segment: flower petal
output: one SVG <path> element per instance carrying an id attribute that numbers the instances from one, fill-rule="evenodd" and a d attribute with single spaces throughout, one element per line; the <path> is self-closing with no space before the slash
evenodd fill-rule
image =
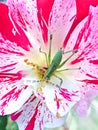
<path id="1" fill-rule="evenodd" d="M 61 46 L 62 47 L 63 42 L 67 34 L 70 29 L 75 18 L 76 12 L 76 7 L 75 0 L 55 0 L 54 3 L 54 4 L 51 11 L 48 23 L 49 23 L 49 26 L 50 32 L 53 36 L 53 40 L 52 43 L 54 44 L 52 44 L 54 47 L 54 51 L 56 47 L 58 50 Z"/>
<path id="2" fill-rule="evenodd" d="M 21 80 L 23 76 L 24 78 L 23 65 L 25 68 L 24 58 L 25 52 L 29 52 L 27 51 L 29 50 L 31 45 L 30 44 L 26 36 L 20 27 L 16 24 L 15 24 L 11 18 L 8 8 L 5 4 L 0 3 L 0 113 L 1 115 L 10 114 L 14 112 L 20 108 L 29 97 L 31 95 L 32 91 L 32 90 L 25 85 L 21 83 Z M 27 95 L 24 94 L 27 92 Z"/>
<path id="3" fill-rule="evenodd" d="M 40 102 L 40 100 L 33 95 L 29 98 L 29 99 L 20 110 L 13 114 L 11 115 L 13 116 L 11 116 L 14 121 L 15 119 L 18 124 L 20 130 L 43 130 L 44 127 L 54 127 L 53 125 L 54 123 L 55 127 L 59 127 L 58 126 L 63 124 L 65 119 L 65 117 L 61 118 L 61 120 L 56 118 L 57 117 L 53 116 L 44 103 Z M 58 125 L 57 123 L 58 121 Z"/>
<path id="4" fill-rule="evenodd" d="M 55 116 L 60 117 L 61 117 L 67 114 L 69 111 L 80 98 L 79 87 L 77 87 L 75 83 L 70 80 L 66 79 L 64 79 L 61 88 L 59 87 L 61 86 L 55 86 L 55 87 L 50 85 L 44 88 L 43 90 L 43 94 L 45 98 L 45 101 L 49 109 Z"/>
<path id="5" fill-rule="evenodd" d="M 10 9 L 10 12 L 13 19 L 15 23 L 16 21 L 20 27 L 24 30 L 25 30 L 26 34 L 29 38 L 31 44 L 36 47 L 37 43 L 39 46 L 41 42 L 42 44 L 43 42 L 41 29 L 40 27 L 37 16 L 38 9 L 37 8 L 37 1 L 35 0 L 31 1 L 33 0 L 26 1 L 28 0 L 8 0 L 7 3 Z"/>
<path id="6" fill-rule="evenodd" d="M 54 1 L 54 0 L 48 0 L 47 2 L 46 0 L 41 1 L 41 0 L 37 0 L 37 8 L 38 8 L 38 19 L 42 30 L 42 35 L 43 35 L 44 42 L 47 42 L 48 41 L 48 32 L 49 31 L 44 22 L 44 24 L 41 17 L 41 15 L 42 15 L 43 18 L 43 17 L 47 25 L 48 25 L 48 20 L 49 20 L 49 17 Z M 43 13 L 41 14 L 41 13 Z M 43 24 L 42 23 L 43 23 Z"/>
<path id="7" fill-rule="evenodd" d="M 91 5 L 88 17 L 83 20 L 77 27 L 74 31 L 66 47 L 67 51 L 68 50 L 78 49 L 78 54 L 77 52 L 76 58 L 72 59 L 74 60 L 70 62 L 69 66 L 77 66 L 82 68 L 78 71 L 74 71 L 74 73 L 72 72 L 73 73 L 76 80 L 79 85 L 81 85 L 80 89 L 82 93 L 82 95 L 81 99 L 77 104 L 77 110 L 76 110 L 78 114 L 83 116 L 83 115 L 87 114 L 87 111 L 91 102 L 93 98 L 91 98 L 90 100 L 90 96 L 87 96 L 89 91 L 91 92 L 92 90 L 92 95 L 91 97 L 94 97 L 98 95 L 94 92 L 95 90 L 97 94 L 98 92 L 98 23 L 97 25 L 98 19 L 98 6 L 96 7 L 92 7 Z M 83 97 L 84 95 L 84 99 Z"/>
<path id="8" fill-rule="evenodd" d="M 48 32 L 49 31 L 53 36 L 53 42 L 56 46 L 61 47 L 62 42 L 63 44 L 64 39 L 68 32 L 74 20 L 76 12 L 76 9 L 75 0 L 68 0 L 70 1 L 62 0 L 64 1 L 60 0 L 52 1 L 54 0 L 44 1 L 39 1 L 33 0 L 35 1 L 29 0 L 30 1 L 22 0 L 17 1 L 13 0 L 8 0 L 8 6 L 10 7 L 11 15 L 12 15 L 14 19 L 25 31 L 29 32 L 29 36 L 30 35 L 34 38 L 33 39 L 35 38 L 36 42 L 35 40 L 36 43 L 40 42 L 39 43 L 43 42 L 42 37 L 43 35 L 44 42 L 47 43 L 48 39 Z M 44 22 L 43 21 L 43 17 L 49 28 L 50 29 L 47 31 L 47 28 Z M 32 40 L 30 37 L 29 38 L 33 46 Z"/>
<path id="9" fill-rule="evenodd" d="M 30 96 L 32 93 L 32 89 L 31 89 L 28 87 L 21 84 L 20 82 L 14 83 L 13 82 L 9 83 L 7 81 L 4 81 L 0 82 L 0 115 L 3 115 L 10 114 L 18 110 L 26 101 Z"/>
<path id="10" fill-rule="evenodd" d="M 98 13 L 97 15 L 98 9 L 98 5 L 96 8 L 92 7 L 90 7 L 90 9 L 89 16 L 82 21 L 77 27 L 74 31 L 66 47 L 66 50 L 72 50 L 77 49 L 78 51 L 78 52 L 73 59 L 69 62 L 69 66 L 71 65 L 72 68 L 72 65 L 74 69 L 74 66 L 77 66 L 82 68 L 78 71 L 74 71 L 74 73 L 73 73 L 76 80 L 81 81 L 81 85 L 84 81 L 86 83 L 85 89 L 86 89 L 88 85 L 87 84 L 92 84 L 92 86 L 96 86 L 97 89 L 98 87 L 98 81 L 97 83 L 98 77 L 98 23 L 97 25 L 98 19 Z"/>
<path id="11" fill-rule="evenodd" d="M 77 10 L 77 17 L 78 21 L 84 20 L 82 19 L 84 18 L 88 15 L 89 11 L 90 4 L 91 5 L 96 6 L 98 3 L 98 1 L 96 0 L 85 0 L 87 1 L 83 0 L 76 0 Z M 85 3 L 85 4 L 84 5 L 84 3 Z"/>
<path id="12" fill-rule="evenodd" d="M 14 23 L 10 15 L 10 13 L 8 7 L 4 4 L 0 3 L 0 38 L 2 34 L 5 40 L 9 40 L 13 42 L 16 42 L 16 45 L 26 50 L 29 50 L 31 46 L 31 45 L 28 39 L 25 34 L 22 30 L 18 25 Z"/>
<path id="13" fill-rule="evenodd" d="M 32 93 L 32 89 L 28 88 L 28 86 L 24 85 L 21 81 L 21 79 L 25 76 L 23 70 L 24 69 L 23 66 L 25 67 L 24 59 L 24 55 L 21 50 L 16 44 L 11 42 L 7 40 L 4 40 L 4 38 L 0 36 L 0 113 L 1 115 L 10 114 L 14 112 L 20 108 L 29 97 Z"/>
<path id="14" fill-rule="evenodd" d="M 67 44 L 69 39 L 70 39 L 70 37 L 77 25 L 87 16 L 88 16 L 89 12 L 90 5 L 96 6 L 98 3 L 98 1 L 96 0 L 85 0 L 87 1 L 81 0 L 76 0 L 76 10 L 77 8 L 76 16 L 70 29 L 64 41 L 63 47 L 64 46 L 65 48 Z M 85 5 L 84 3 L 85 1 Z"/>

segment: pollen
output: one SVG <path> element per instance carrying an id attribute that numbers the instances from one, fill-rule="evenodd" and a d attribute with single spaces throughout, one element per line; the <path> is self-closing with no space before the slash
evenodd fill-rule
<path id="1" fill-rule="evenodd" d="M 59 112 L 57 112 L 56 115 L 57 118 L 60 118 L 61 116 Z"/>
<path id="2" fill-rule="evenodd" d="M 54 98 L 54 101 L 59 102 L 63 99 Z"/>
<path id="3" fill-rule="evenodd" d="M 30 60 L 26 59 L 23 61 L 28 65 L 34 67 L 32 68 L 35 72 L 36 70 L 36 73 L 38 76 L 40 80 L 42 80 L 46 72 L 46 68 L 33 63 L 34 62 L 30 62 L 28 61 Z"/>
<path id="4" fill-rule="evenodd" d="M 37 92 L 42 95 L 43 95 L 42 87 L 38 87 Z"/>
<path id="5" fill-rule="evenodd" d="M 33 63 L 28 61 L 28 59 L 25 59 L 24 61 L 26 64 L 31 66 L 33 67 L 37 66 Z"/>

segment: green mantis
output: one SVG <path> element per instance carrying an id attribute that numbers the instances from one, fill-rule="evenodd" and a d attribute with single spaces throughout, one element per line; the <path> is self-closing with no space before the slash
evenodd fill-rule
<path id="1" fill-rule="evenodd" d="M 52 76 L 54 76 L 58 78 L 59 78 L 60 82 L 61 80 L 60 85 L 61 85 L 63 81 L 60 77 L 56 76 L 54 73 L 64 65 L 74 54 L 78 52 L 77 50 L 70 51 L 64 52 L 67 53 L 72 52 L 72 53 L 66 60 L 62 61 L 62 57 L 64 53 L 62 49 L 58 50 L 54 56 L 51 62 L 51 47 L 52 39 L 52 35 L 50 35 L 50 42 L 48 55 L 44 52 L 41 51 L 41 48 L 40 51 L 40 52 L 44 53 L 46 58 L 47 68 L 47 69 L 44 75 L 44 80 L 48 81 Z M 62 69 L 64 70 L 58 70 L 60 71 L 64 71 L 68 69 Z"/>
<path id="2" fill-rule="evenodd" d="M 58 86 L 61 86 L 63 81 L 63 79 L 59 77 L 56 73 L 57 72 L 59 72 L 68 70 L 81 69 L 79 68 L 75 68 L 69 69 L 67 68 L 61 69 L 65 64 L 74 54 L 78 52 L 77 50 L 71 50 L 66 52 L 65 53 L 63 49 L 60 49 L 55 53 L 53 58 L 51 60 L 52 46 L 52 38 L 53 38 L 52 34 L 51 34 L 47 24 L 42 15 L 41 15 L 43 23 L 44 23 L 49 31 L 50 37 L 49 42 L 49 46 L 48 53 L 42 51 L 40 47 L 39 50 L 39 52 L 44 54 L 45 56 L 45 58 L 47 66 L 42 66 L 36 65 L 32 63 L 27 62 L 29 61 L 24 61 L 28 64 L 33 64 L 32 66 L 37 68 L 37 69 L 39 76 L 40 78 L 41 76 L 40 80 L 34 82 L 41 82 L 45 81 L 49 83 L 51 83 L 50 78 L 51 80 L 52 75 L 53 76 L 59 79 L 60 81 L 60 85 Z M 67 53 L 71 53 L 71 55 L 63 61 L 62 62 L 63 58 L 62 57 L 64 56 L 62 55 Z M 53 82 L 52 84 L 54 84 Z"/>
<path id="3" fill-rule="evenodd" d="M 52 60 L 51 62 L 51 55 L 52 41 L 52 34 L 51 34 L 47 24 L 45 20 L 42 15 L 42 12 L 40 12 L 41 17 L 43 22 L 48 30 L 50 34 L 50 40 L 49 47 L 48 56 L 46 52 L 41 51 L 41 49 L 40 47 L 40 52 L 42 52 L 45 56 L 47 65 L 47 69 L 44 75 L 44 80 L 49 80 L 53 75 L 61 80 L 60 86 L 62 83 L 63 82 L 61 78 L 53 74 L 55 73 L 55 72 L 63 66 L 64 66 L 64 65 L 74 54 L 78 52 L 77 50 L 73 50 L 65 52 L 64 53 L 62 49 L 61 49 L 57 51 Z M 63 62 L 62 59 L 63 54 L 71 52 L 73 53 L 65 60 Z M 60 71 L 64 71 L 69 69 L 61 69 L 63 70 L 58 70 Z"/>

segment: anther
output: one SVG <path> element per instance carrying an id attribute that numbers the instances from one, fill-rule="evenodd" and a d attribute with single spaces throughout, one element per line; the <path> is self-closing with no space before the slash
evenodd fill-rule
<path id="1" fill-rule="evenodd" d="M 51 41 L 53 37 L 51 33 L 50 35 L 50 39 Z"/>
<path id="2" fill-rule="evenodd" d="M 28 61 L 28 59 L 25 59 L 24 62 L 28 65 L 35 67 L 36 65 L 33 63 Z"/>
<path id="3" fill-rule="evenodd" d="M 77 50 L 73 50 L 74 53 L 77 53 L 79 51 Z"/>

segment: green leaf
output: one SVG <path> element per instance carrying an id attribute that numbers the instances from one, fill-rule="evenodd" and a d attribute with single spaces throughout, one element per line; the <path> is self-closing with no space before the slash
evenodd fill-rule
<path id="1" fill-rule="evenodd" d="M 19 130 L 18 127 L 17 123 L 13 121 L 12 121 L 10 117 L 8 117 L 8 123 L 6 129 L 7 130 Z M 1 129 L 0 128 L 0 130 L 1 130 Z"/>
<path id="2" fill-rule="evenodd" d="M 0 130 L 6 130 L 7 122 L 7 116 L 0 116 Z"/>

